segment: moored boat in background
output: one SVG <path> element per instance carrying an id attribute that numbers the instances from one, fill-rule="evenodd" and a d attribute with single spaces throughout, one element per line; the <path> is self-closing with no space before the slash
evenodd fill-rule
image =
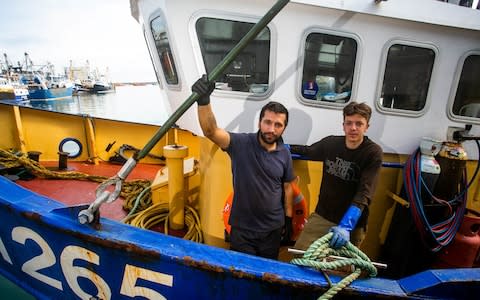
<path id="1" fill-rule="evenodd" d="M 113 90 L 113 87 L 111 83 L 107 82 L 104 78 L 99 78 L 101 79 L 96 80 L 93 86 L 92 92 L 99 93 L 103 93 L 108 92 Z"/>
<path id="2" fill-rule="evenodd" d="M 8 57 L 6 53 L 3 53 L 4 61 L 0 62 L 0 100 L 9 100 L 22 101 L 28 99 L 28 88 L 19 82 L 19 77 L 17 72 L 17 68 L 14 68 L 9 62 Z"/>
<path id="3" fill-rule="evenodd" d="M 28 98 L 34 100 L 46 100 L 61 99 L 71 97 L 73 92 L 74 83 L 70 81 L 65 74 L 56 73 L 55 68 L 52 64 L 48 62 L 44 65 L 34 65 L 28 53 L 24 53 L 24 65 L 16 68 L 18 81 L 28 89 Z"/>
<path id="4" fill-rule="evenodd" d="M 29 95 L 27 87 L 20 84 L 12 84 L 7 78 L 1 77 L 0 78 L 0 100 L 11 100 L 20 101 L 27 100 Z"/>
<path id="5" fill-rule="evenodd" d="M 21 81 L 24 85 L 28 87 L 29 99 L 34 100 L 55 100 L 72 97 L 73 91 L 73 83 L 64 79 L 62 81 L 61 77 L 49 77 L 50 80 L 47 80 L 38 74 L 33 75 L 29 74 L 22 75 Z"/>
<path id="6" fill-rule="evenodd" d="M 72 61 L 68 69 L 69 76 L 70 80 L 75 81 L 76 91 L 81 92 L 103 93 L 107 92 L 114 91 L 113 84 L 109 80 L 107 75 L 108 73 L 108 67 L 105 72 L 106 73 L 101 73 L 97 68 L 91 69 L 88 59 L 85 66 L 78 67 L 74 67 Z"/>

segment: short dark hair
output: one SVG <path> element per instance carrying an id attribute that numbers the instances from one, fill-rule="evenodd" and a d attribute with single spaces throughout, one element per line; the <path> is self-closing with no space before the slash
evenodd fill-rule
<path id="1" fill-rule="evenodd" d="M 262 107 L 259 118 L 260 122 L 263 118 L 266 110 L 271 111 L 275 113 L 285 114 L 286 115 L 285 122 L 285 127 L 287 126 L 288 122 L 289 115 L 288 111 L 285 107 L 285 106 L 278 102 L 272 101 L 271 101 Z"/>
<path id="2" fill-rule="evenodd" d="M 372 111 L 370 107 L 364 102 L 360 103 L 353 101 L 344 107 L 343 112 L 343 118 L 345 119 L 346 116 L 350 116 L 355 114 L 359 114 L 360 115 L 366 119 L 368 125 L 371 115 Z"/>

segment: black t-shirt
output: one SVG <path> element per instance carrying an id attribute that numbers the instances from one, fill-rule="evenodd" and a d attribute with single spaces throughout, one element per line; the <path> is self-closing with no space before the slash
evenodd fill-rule
<path id="1" fill-rule="evenodd" d="M 322 181 L 319 196 L 319 200 L 315 210 L 320 215 L 332 222 L 338 224 L 350 205 L 354 204 L 363 210 L 362 215 L 356 227 L 366 226 L 368 215 L 368 209 L 374 194 L 380 168 L 382 164 L 383 151 L 380 146 L 375 143 L 365 136 L 361 145 L 355 149 L 348 149 L 345 144 L 345 136 L 328 136 L 310 146 L 304 146 L 292 145 L 292 152 L 305 155 L 312 160 L 323 162 L 323 166 Z"/>
<path id="2" fill-rule="evenodd" d="M 229 223 L 232 226 L 259 232 L 266 232 L 281 228 L 284 224 L 285 214 L 284 210 L 283 187 L 284 182 L 291 182 L 294 178 L 291 156 L 281 140 L 277 142 L 276 150 L 269 152 L 260 145 L 256 133 L 230 133 L 230 144 L 225 151 L 229 154 L 232 164 L 234 195 Z"/>

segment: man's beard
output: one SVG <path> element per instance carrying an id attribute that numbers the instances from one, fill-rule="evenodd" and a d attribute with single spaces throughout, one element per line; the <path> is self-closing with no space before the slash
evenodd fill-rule
<path id="1" fill-rule="evenodd" d="M 269 135 L 274 139 L 269 139 L 266 134 L 260 131 L 260 136 L 261 140 L 267 144 L 271 145 L 274 144 L 279 140 L 280 136 L 273 135 L 275 134 Z"/>

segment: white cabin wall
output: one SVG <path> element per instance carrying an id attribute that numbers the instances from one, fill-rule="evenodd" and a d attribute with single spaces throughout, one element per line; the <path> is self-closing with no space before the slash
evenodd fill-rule
<path id="1" fill-rule="evenodd" d="M 463 124 L 447 120 L 447 105 L 459 57 L 469 50 L 480 47 L 480 38 L 478 34 L 470 31 L 430 25 L 355 13 L 343 12 L 332 13 L 330 9 L 309 7 L 305 9 L 295 9 L 296 21 L 295 26 L 303 28 L 316 25 L 322 27 L 336 29 L 357 34 L 361 40 L 360 44 L 362 55 L 358 57 L 360 74 L 356 93 L 352 96 L 355 100 L 364 101 L 371 105 L 374 110 L 370 128 L 368 134 L 375 140 L 380 143 L 386 152 L 395 153 L 410 153 L 417 147 L 422 136 L 428 136 L 442 140 L 446 139 L 446 135 L 448 126 L 463 126 Z M 415 42 L 433 44 L 439 49 L 435 62 L 425 114 L 419 117 L 392 116 L 379 112 L 375 107 L 375 102 L 378 86 L 382 80 L 379 76 L 380 70 L 383 66 L 382 56 L 384 52 L 384 46 L 393 38 Z M 312 116 L 314 129 L 304 142 L 311 143 L 328 134 L 337 134 L 341 127 L 332 128 L 332 124 L 341 125 L 341 113 L 336 119 L 326 112 L 332 110 L 323 108 L 311 108 L 310 112 Z M 278 45 L 281 50 L 287 47 L 288 41 L 283 45 Z M 295 118 L 289 126 L 294 126 Z M 280 20 L 276 19 L 277 23 L 284 23 Z M 286 140 L 290 138 L 287 133 Z M 297 84 L 294 88 L 299 89 Z"/>
<path id="2" fill-rule="evenodd" d="M 191 15 L 192 11 L 189 7 L 191 3 L 188 1 L 175 1 L 149 0 L 149 6 L 144 8 L 151 13 L 144 14 L 148 16 L 153 12 L 161 8 L 167 23 L 168 36 L 176 67 L 179 82 L 178 86 L 167 85 L 163 76 L 161 76 L 166 91 L 167 97 L 174 112 L 190 95 L 190 82 L 189 75 L 192 71 L 191 66 L 196 65 L 193 59 L 191 43 L 186 25 Z M 196 116 L 196 106 L 195 104 L 175 123 L 181 128 L 191 129 L 192 126 L 199 128 Z M 162 69 L 159 60 L 157 64 L 160 71 Z M 191 131 L 196 132 L 196 130 Z"/>
<path id="3" fill-rule="evenodd" d="M 140 24 L 143 31 L 150 56 L 153 63 L 154 67 L 155 74 L 158 82 L 161 94 L 161 99 L 168 99 L 169 95 L 167 86 L 162 70 L 160 63 L 160 59 L 158 55 L 155 47 L 155 43 L 151 32 L 150 25 L 151 20 L 141 18 L 152 15 L 150 14 L 145 14 L 146 11 L 152 12 L 154 11 L 165 10 L 165 1 L 146 0 L 135 3 L 138 5 L 138 10 L 143 12 L 143 14 L 140 14 L 138 21 Z M 172 106 L 170 101 L 164 101 L 164 105 L 167 110 L 169 117 L 176 108 Z"/>
<path id="4" fill-rule="evenodd" d="M 437 98 L 431 92 L 435 90 L 430 88 L 430 93 L 427 99 L 426 112 L 423 116 L 417 117 L 392 115 L 381 112 L 376 108 L 376 101 L 380 92 L 382 81 L 381 74 L 385 64 L 384 57 L 389 42 L 393 40 L 412 42 L 421 46 L 431 44 L 429 34 L 422 34 L 421 28 L 423 24 L 416 24 L 404 21 L 368 15 L 356 14 L 356 18 L 345 26 L 345 30 L 354 31 L 362 37 L 364 53 L 361 64 L 358 88 L 358 100 L 365 101 L 370 104 L 373 110 L 371 125 L 368 131 L 368 135 L 382 146 L 385 153 L 411 153 L 418 147 L 421 137 L 426 136 L 442 139 L 445 133 L 439 127 L 437 122 L 443 118 L 440 114 L 434 117 L 435 122 L 425 121 L 433 116 L 429 102 L 434 98 L 436 103 L 432 108 L 438 110 L 440 106 L 445 112 L 446 98 Z M 437 57 L 432 76 L 431 87 L 436 76 L 435 68 L 438 61 Z"/>
<path id="5" fill-rule="evenodd" d="M 312 11 L 317 9 L 308 6 L 290 3 L 284 8 L 283 14 L 279 14 L 273 21 L 273 23 L 279 33 L 277 42 L 274 44 L 277 49 L 277 61 L 275 87 L 275 91 L 271 98 L 281 102 L 289 109 L 290 115 L 290 121 L 284 135 L 285 142 L 292 144 L 311 144 L 327 134 L 342 134 L 342 111 L 337 108 L 328 109 L 310 106 L 300 103 L 300 89 L 302 72 L 299 68 L 303 63 L 303 51 L 299 43 L 303 39 L 306 29 L 313 26 L 316 27 L 321 24 L 332 24 L 342 16 L 341 12 L 335 10 L 323 9 L 321 19 L 317 14 L 312 14 Z"/>
<path id="6" fill-rule="evenodd" d="M 293 2 L 326 7 L 381 16 L 391 18 L 411 20 L 433 24 L 438 24 L 462 28 L 480 29 L 480 22 L 478 22 L 478 13 L 471 9 L 456 5 L 452 5 L 435 0 L 412 0 L 390 1 L 387 0 L 377 3 L 373 0 L 344 0 L 340 1 L 336 0 L 290 0 Z"/>
<path id="7" fill-rule="evenodd" d="M 450 121 L 447 116 L 447 105 L 459 59 L 467 50 L 480 49 L 480 33 L 473 31 L 357 13 L 290 2 L 270 23 L 276 64 L 271 67 L 274 72 L 274 90 L 268 99 L 244 101 L 247 93 L 226 93 L 218 90 L 213 93 L 211 99 L 218 125 L 232 131 L 243 132 L 252 132 L 257 130 L 259 109 L 269 100 L 283 102 L 290 112 L 290 121 L 284 136 L 286 143 L 310 144 L 329 134 L 342 134 L 342 111 L 340 106 L 329 108 L 308 106 L 300 102 L 299 87 L 301 72 L 297 73 L 302 58 L 301 45 L 305 30 L 315 27 L 352 33 L 359 37 L 359 54 L 356 67 L 357 79 L 351 99 L 368 103 L 374 110 L 368 135 L 382 146 L 385 152 L 408 154 L 418 147 L 421 137 L 425 136 L 445 140 L 448 126 L 463 127 L 463 123 Z M 162 82 L 173 110 L 180 106 L 191 93 L 190 86 L 205 72 L 199 51 L 194 28 L 194 19 L 202 14 L 214 11 L 259 19 L 276 1 L 173 1 L 147 0 L 139 2 L 145 17 L 161 7 L 167 17 L 169 37 L 177 68 L 180 83 L 179 87 L 168 87 Z M 438 50 L 431 79 L 425 114 L 419 117 L 412 117 L 386 114 L 376 109 L 375 100 L 381 80 L 380 75 L 383 65 L 384 46 L 393 38 L 408 41 L 435 45 Z M 176 123 L 182 127 L 202 136 L 196 113 L 196 103 Z M 156 58 L 157 69 L 162 70 Z M 474 125 L 474 131 L 478 131 L 479 125 Z"/>
<path id="8" fill-rule="evenodd" d="M 317 26 L 336 29 L 357 34 L 361 40 L 360 44 L 362 55 L 357 58 L 360 64 L 358 69 L 360 73 L 356 90 L 352 98 L 358 101 L 364 101 L 371 105 L 374 110 L 370 128 L 368 134 L 375 140 L 381 144 L 385 152 L 394 153 L 410 153 L 418 147 L 421 137 L 426 136 L 442 140 L 446 139 L 447 130 L 448 126 L 464 127 L 463 123 L 450 121 L 447 116 L 447 105 L 452 87 L 455 73 L 460 57 L 469 50 L 480 48 L 480 37 L 478 32 L 431 25 L 356 13 L 338 11 L 334 13 L 329 9 L 311 7 L 301 8 L 295 7 L 295 27 L 304 28 L 311 26 Z M 392 38 L 420 43 L 432 44 L 438 49 L 428 95 L 425 114 L 419 117 L 411 117 L 387 115 L 375 109 L 375 101 L 379 84 L 381 84 L 380 71 L 383 66 L 382 58 L 385 46 Z M 300 142 L 309 144 L 328 134 L 338 134 L 341 129 L 341 113 L 334 117 L 330 112 L 334 109 L 316 108 L 309 108 L 313 123 L 313 129 L 306 139 Z M 279 37 L 279 49 L 287 48 L 289 41 L 282 45 L 282 37 Z M 286 141 L 298 139 L 298 135 L 291 139 L 287 128 Z M 275 19 L 277 24 L 289 24 L 279 19 Z M 292 118 L 290 130 L 294 125 L 296 119 Z M 298 85 L 294 85 L 291 89 L 298 89 Z M 290 27 L 289 34 L 295 31 Z M 290 3 L 286 8 L 293 8 Z"/>
<path id="9" fill-rule="evenodd" d="M 239 132 L 255 132 L 258 128 L 258 120 L 261 107 L 271 100 L 282 102 L 289 108 L 287 99 L 293 99 L 291 95 L 292 89 L 288 83 L 295 75 L 294 70 L 290 69 L 284 72 L 282 68 L 285 64 L 279 64 L 278 61 L 281 54 L 284 50 L 291 54 L 293 57 L 297 57 L 297 49 L 284 49 L 280 50 L 274 42 L 272 49 L 276 54 L 275 61 L 270 65 L 270 69 L 274 72 L 274 78 L 272 84 L 275 88 L 273 94 L 267 99 L 263 100 L 259 99 L 244 101 L 249 96 L 245 93 L 225 93 L 221 91 L 215 91 L 212 95 L 212 107 L 216 117 L 218 125 L 230 131 Z M 261 1 L 249 0 L 240 2 L 234 1 L 211 1 L 219 3 L 213 6 L 219 11 L 223 11 L 246 18 L 253 22 L 257 22 L 271 7 L 276 1 Z M 272 40 L 275 41 L 283 35 L 279 30 L 276 24 L 277 18 L 284 18 L 285 10 L 282 10 L 269 25 L 271 32 Z"/>
<path id="10" fill-rule="evenodd" d="M 386 152 L 397 153 L 411 153 L 419 144 L 421 137 L 426 136 L 442 140 L 447 139 L 447 130 L 448 126 L 463 127 L 463 123 L 449 121 L 447 114 L 448 105 L 454 83 L 454 77 L 460 57 L 468 51 L 480 47 L 480 37 L 478 31 L 475 36 L 473 32 L 461 29 L 455 29 L 438 26 L 432 26 L 427 24 L 380 18 L 382 23 L 378 25 L 382 28 L 383 39 L 397 37 L 402 40 L 431 44 L 435 46 L 438 50 L 430 83 L 429 93 L 427 97 L 426 110 L 424 115 L 417 117 L 408 117 L 387 115 L 376 110 L 369 134 L 378 139 Z M 365 55 L 363 65 L 361 78 L 370 77 L 375 85 L 382 84 L 378 74 L 368 74 L 369 70 L 365 65 L 372 65 L 374 62 L 369 55 Z M 380 42 L 378 33 L 370 35 L 365 34 L 365 45 L 366 53 L 376 51 L 372 49 L 377 41 L 377 50 Z M 359 91 L 373 92 L 367 82 L 360 82 Z M 383 62 L 377 60 L 379 69 L 383 67 Z M 379 22 L 372 20 L 371 25 Z M 364 16 L 373 19 L 379 18 Z M 363 28 L 359 24 L 358 28 Z"/>

